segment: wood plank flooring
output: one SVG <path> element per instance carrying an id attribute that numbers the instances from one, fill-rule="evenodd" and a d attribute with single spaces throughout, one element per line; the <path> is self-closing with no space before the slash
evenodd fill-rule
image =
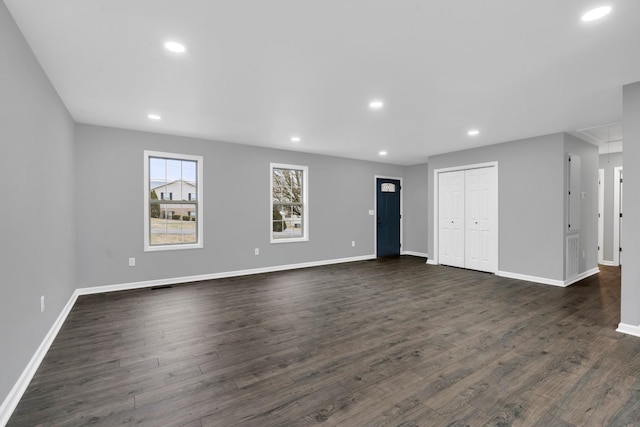
<path id="1" fill-rule="evenodd" d="M 165 289 L 146 289 L 80 297 L 10 420 L 9 426 L 77 426 L 81 425 L 208 426 L 640 426 L 640 339 L 616 333 L 620 304 L 620 269 L 601 266 L 602 273 L 564 289 L 448 267 L 425 265 L 424 259 L 405 256 L 393 259 L 383 259 L 178 285 Z"/>

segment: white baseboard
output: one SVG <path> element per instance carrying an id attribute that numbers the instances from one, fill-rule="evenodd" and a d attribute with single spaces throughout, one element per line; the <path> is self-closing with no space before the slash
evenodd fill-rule
<path id="1" fill-rule="evenodd" d="M 402 255 L 407 255 L 425 258 L 428 258 L 428 254 L 426 253 L 411 251 L 402 251 Z"/>
<path id="2" fill-rule="evenodd" d="M 76 301 L 79 295 L 85 295 L 166 285 L 214 279 L 264 273 L 327 265 L 375 259 L 375 254 L 355 257 L 334 259 L 302 263 L 259 268 L 192 276 L 127 283 L 112 285 L 80 288 L 76 289 L 51 328 L 38 348 L 14 386 L 0 406 L 0 426 L 6 425 L 54 340 Z"/>
<path id="3" fill-rule="evenodd" d="M 499 271 L 495 274 L 500 277 L 511 278 L 526 281 L 544 284 L 555 286 L 563 287 L 565 286 L 564 281 L 560 280 L 552 279 L 541 277 L 509 272 L 503 271 Z"/>
<path id="4" fill-rule="evenodd" d="M 174 284 L 241 276 L 273 272 L 303 268 L 335 264 L 367 260 L 375 259 L 376 255 L 367 255 L 363 256 L 335 259 L 293 264 L 274 266 L 207 274 L 153 280 L 92 287 L 80 288 L 77 290 L 79 295 L 84 295 L 136 289 Z"/>
<path id="5" fill-rule="evenodd" d="M 496 275 L 507 278 L 511 278 L 538 283 L 561 287 L 567 287 L 583 279 L 599 273 L 599 268 L 595 268 L 582 273 L 572 278 L 567 280 L 560 280 L 541 277 L 508 272 L 502 271 L 498 271 Z"/>
<path id="6" fill-rule="evenodd" d="M 427 259 L 427 264 L 432 265 L 439 265 L 435 260 L 431 259 Z"/>
<path id="7" fill-rule="evenodd" d="M 636 326 L 628 324 L 627 324 L 620 322 L 616 331 L 619 332 L 624 333 L 630 335 L 637 336 L 635 337 L 640 337 L 640 326 Z"/>
<path id="8" fill-rule="evenodd" d="M 568 286 L 579 281 L 596 274 L 599 274 L 600 271 L 598 267 L 592 269 L 585 272 L 579 274 L 571 279 L 565 280 L 565 285 L 563 286 Z"/>
<path id="9" fill-rule="evenodd" d="M 72 295 L 34 354 L 19 378 L 9 393 L 0 406 L 0 426 L 5 426 L 9 420 L 46 354 L 71 310 L 79 295 L 77 289 Z"/>
<path id="10" fill-rule="evenodd" d="M 619 266 L 619 264 L 614 263 L 616 262 L 605 260 L 601 261 L 603 262 L 598 263 L 605 266 Z"/>

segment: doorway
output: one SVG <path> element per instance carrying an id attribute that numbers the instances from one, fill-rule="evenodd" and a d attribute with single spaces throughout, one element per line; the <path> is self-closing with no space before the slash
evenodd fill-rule
<path id="1" fill-rule="evenodd" d="M 621 254 L 622 250 L 621 239 L 621 232 L 623 216 L 623 167 L 614 167 L 614 215 L 613 244 L 613 257 L 614 265 L 622 265 Z"/>
<path id="2" fill-rule="evenodd" d="M 401 252 L 401 179 L 391 178 L 376 177 L 376 255 L 380 257 L 399 256 Z"/>

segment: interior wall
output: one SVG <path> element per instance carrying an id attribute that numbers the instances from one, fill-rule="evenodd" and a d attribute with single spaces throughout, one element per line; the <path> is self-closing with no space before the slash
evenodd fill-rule
<path id="1" fill-rule="evenodd" d="M 628 196 L 624 198 L 624 231 L 621 235 L 621 246 L 623 250 L 621 254 L 622 272 L 621 295 L 621 323 L 637 327 L 636 334 L 640 334 L 640 265 L 637 261 L 640 257 L 640 198 Z M 629 195 L 640 194 L 640 81 L 623 87 L 623 117 L 624 143 L 624 154 L 626 166 L 624 170 L 624 194 Z M 634 167 L 637 162 L 639 167 Z"/>
<path id="2" fill-rule="evenodd" d="M 582 194 L 580 201 L 580 216 L 579 245 L 580 249 L 579 264 L 579 272 L 582 273 L 598 267 L 597 247 L 598 237 L 597 231 L 598 189 L 597 183 L 598 179 L 598 165 L 599 159 L 598 148 L 594 145 L 569 134 L 564 134 L 565 144 L 565 152 L 579 156 L 581 161 L 580 176 L 580 190 Z M 565 185 L 565 191 L 568 191 L 568 185 Z M 568 228 L 564 227 L 567 235 Z"/>
<path id="3" fill-rule="evenodd" d="M 374 175 L 403 177 L 405 167 L 289 151 L 88 125 L 76 125 L 76 156 L 77 192 L 83 196 L 77 206 L 78 241 L 77 280 L 80 288 L 192 276 L 301 263 L 374 255 L 374 217 L 368 214 L 374 207 Z M 204 188 L 204 249 L 143 252 L 143 150 L 150 150 L 204 156 Z M 270 244 L 270 162 L 309 166 L 309 242 Z M 136 267 L 128 267 L 128 257 L 136 257 Z M 260 256 L 254 256 L 254 248 L 259 248 Z"/>
<path id="4" fill-rule="evenodd" d="M 435 257 L 434 238 L 434 204 L 433 171 L 438 169 L 498 161 L 499 213 L 499 271 L 554 280 L 564 280 L 564 189 L 564 133 L 554 134 L 433 156 L 428 159 L 429 178 L 428 195 L 428 252 Z"/>
<path id="5" fill-rule="evenodd" d="M 404 194 L 404 235 L 403 250 L 418 254 L 428 255 L 427 243 L 428 191 L 428 185 L 430 181 L 428 175 L 428 164 L 424 163 L 405 167 Z"/>
<path id="6" fill-rule="evenodd" d="M 614 245 L 613 241 L 614 229 L 614 168 L 623 166 L 623 152 L 616 152 L 618 153 L 604 154 L 599 155 L 599 168 L 604 170 L 604 188 L 603 237 L 603 257 L 604 261 L 613 262 L 614 256 Z"/>
<path id="7" fill-rule="evenodd" d="M 0 404 L 4 401 L 71 296 L 75 287 L 75 235 L 73 152 L 73 123 L 67 111 L 14 22 L 4 3 L 0 2 L 0 126 L 2 131 L 0 151 L 0 198 L 4 201 L 0 225 L 1 247 L 0 270 L 3 279 L 0 288 Z M 45 312 L 40 312 L 40 297 L 45 296 Z"/>

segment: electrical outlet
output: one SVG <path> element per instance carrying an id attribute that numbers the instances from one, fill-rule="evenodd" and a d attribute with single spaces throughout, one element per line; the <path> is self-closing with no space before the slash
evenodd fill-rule
<path id="1" fill-rule="evenodd" d="M 255 248 L 254 253 L 256 256 L 259 256 L 260 252 L 259 254 L 259 248 Z"/>
<path id="2" fill-rule="evenodd" d="M 128 263 L 129 267 L 134 267 L 136 265 L 136 261 L 134 257 L 130 257 Z"/>
<path id="3" fill-rule="evenodd" d="M 583 249 L 582 253 L 582 257 L 583 259 L 586 258 L 586 253 Z"/>
<path id="4" fill-rule="evenodd" d="M 369 215 L 372 216 L 374 215 L 374 210 L 369 210 Z"/>
<path id="5" fill-rule="evenodd" d="M 41 312 L 44 312 L 45 308 L 45 297 L 43 296 L 41 296 L 40 301 L 40 306 Z"/>
<path id="6" fill-rule="evenodd" d="M 356 244 L 355 239 L 354 242 L 353 240 L 351 244 L 353 248 L 354 246 L 355 248 Z"/>

